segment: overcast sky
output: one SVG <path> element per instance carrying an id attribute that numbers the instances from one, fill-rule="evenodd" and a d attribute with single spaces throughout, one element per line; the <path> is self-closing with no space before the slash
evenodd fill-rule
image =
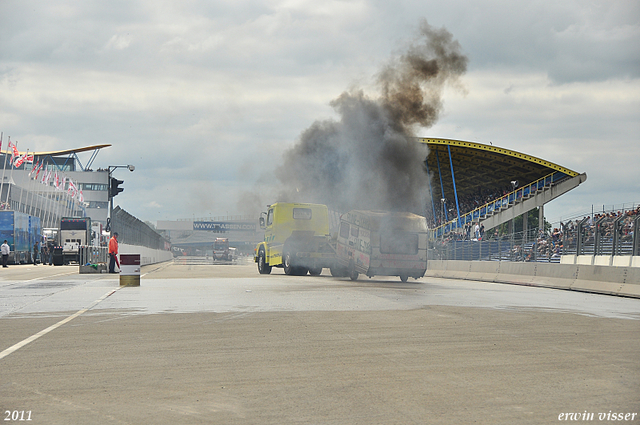
<path id="1" fill-rule="evenodd" d="M 259 202 L 270 203 L 269 194 L 278 184 L 273 174 L 283 155 L 315 121 L 336 117 L 329 103 L 354 86 L 368 91 L 381 68 L 414 39 L 422 18 L 433 27 L 448 29 L 468 59 L 468 68 L 457 86 L 444 89 L 444 110 L 435 126 L 417 130 L 418 136 L 459 139 L 487 143 L 537 156 L 589 175 L 585 183 L 547 206 L 546 215 L 550 221 L 607 206 L 640 201 L 640 1 L 619 1 L 404 1 L 244 0 L 208 1 L 117 0 L 113 1 L 0 0 L 0 130 L 24 150 L 36 151 L 65 149 L 105 143 L 113 146 L 100 152 L 92 168 L 133 164 L 137 171 L 117 170 L 115 176 L 124 180 L 125 191 L 115 199 L 120 206 L 142 220 L 152 221 L 249 213 L 240 198 L 250 192 L 260 195 Z"/>

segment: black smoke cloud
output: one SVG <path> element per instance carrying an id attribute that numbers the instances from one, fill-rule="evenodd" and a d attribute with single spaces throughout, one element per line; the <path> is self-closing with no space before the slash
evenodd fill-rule
<path id="1" fill-rule="evenodd" d="M 360 89 L 353 89 L 343 93 L 330 103 L 339 116 L 339 120 L 317 121 L 302 133 L 298 143 L 284 154 L 284 163 L 275 171 L 285 190 L 280 196 L 280 200 L 324 203 L 338 212 L 356 208 L 361 209 L 402 210 L 424 214 L 428 196 L 428 179 L 423 162 L 427 155 L 426 146 L 416 143 L 414 131 L 418 127 L 429 128 L 436 122 L 442 109 L 442 94 L 446 83 L 456 84 L 459 78 L 466 70 L 468 60 L 462 53 L 459 44 L 446 29 L 434 29 L 424 20 L 420 26 L 420 36 L 398 59 L 389 63 L 380 73 L 378 79 L 379 95 L 375 97 L 368 96 Z"/>
<path id="2" fill-rule="evenodd" d="M 428 196 L 428 177 L 423 163 L 427 154 L 426 146 L 416 142 L 414 132 L 417 127 L 429 128 L 436 122 L 442 109 L 442 94 L 446 84 L 456 85 L 466 69 L 468 59 L 463 55 L 459 44 L 446 29 L 435 29 L 423 20 L 417 38 L 400 57 L 389 62 L 379 74 L 377 81 L 378 95 L 372 96 L 357 88 L 345 92 L 330 103 L 340 118 L 336 120 L 316 121 L 302 133 L 298 142 L 284 154 L 284 162 L 275 172 L 284 189 L 278 197 L 280 201 L 324 203 L 336 211 L 344 212 L 353 209 L 373 209 L 410 211 L 424 215 Z"/>

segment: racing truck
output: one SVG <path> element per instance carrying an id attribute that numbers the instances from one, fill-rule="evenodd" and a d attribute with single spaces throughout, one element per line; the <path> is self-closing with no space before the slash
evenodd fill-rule
<path id="1" fill-rule="evenodd" d="M 336 258 L 335 244 L 332 244 L 329 223 L 329 213 L 326 205 L 303 203 L 279 203 L 268 205 L 268 211 L 262 213 L 259 220 L 260 227 L 265 231 L 264 241 L 258 244 L 255 249 L 254 258 L 260 274 L 270 274 L 273 267 L 283 268 L 286 275 L 320 275 L 323 268 L 334 269 Z"/>
<path id="2" fill-rule="evenodd" d="M 216 238 L 214 242 L 213 249 L 213 256 L 214 260 L 219 260 L 230 261 L 232 258 L 230 254 L 229 242 L 228 238 Z"/>

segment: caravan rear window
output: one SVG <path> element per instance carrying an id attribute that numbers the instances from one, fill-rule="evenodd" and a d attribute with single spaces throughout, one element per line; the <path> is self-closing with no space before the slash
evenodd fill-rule
<path id="1" fill-rule="evenodd" d="M 293 208 L 293 219 L 311 220 L 312 216 L 312 210 L 308 208 Z"/>
<path id="2" fill-rule="evenodd" d="M 383 233 L 380 237 L 380 252 L 386 254 L 409 254 L 413 255 L 418 253 L 418 234 L 414 233 L 406 233 L 400 232 L 398 233 Z"/>
<path id="3" fill-rule="evenodd" d="M 349 238 L 349 234 L 350 226 L 348 223 L 342 222 L 340 225 L 340 227 L 339 234 L 341 238 L 347 239 Z"/>

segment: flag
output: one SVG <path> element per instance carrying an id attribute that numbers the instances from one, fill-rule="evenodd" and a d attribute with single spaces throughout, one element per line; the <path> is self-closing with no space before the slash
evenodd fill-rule
<path id="1" fill-rule="evenodd" d="M 84 203 L 84 198 L 82 190 L 79 190 L 78 193 L 78 201 L 82 203 L 83 201 Z"/>
<path id="2" fill-rule="evenodd" d="M 65 183 L 66 181 L 66 177 L 62 176 L 60 176 L 61 180 L 59 183 L 58 190 L 64 190 Z"/>
<path id="3" fill-rule="evenodd" d="M 40 165 L 37 170 L 36 173 L 35 178 L 37 181 L 40 171 L 42 170 L 44 163 L 44 159 L 40 164 Z"/>
<path id="4" fill-rule="evenodd" d="M 26 153 L 24 154 L 19 156 L 15 159 L 14 164 L 15 167 L 18 168 L 24 163 L 33 163 L 34 157 L 34 156 L 35 155 Z"/>
<path id="5" fill-rule="evenodd" d="M 15 161 L 13 163 L 14 167 L 18 168 L 23 164 L 25 156 L 23 155 L 16 157 Z"/>
<path id="6" fill-rule="evenodd" d="M 46 170 L 43 177 L 43 184 L 48 185 L 52 175 L 52 173 L 50 170 Z"/>
<path id="7" fill-rule="evenodd" d="M 39 162 L 41 161 L 36 161 L 33 167 L 32 168 L 31 172 L 29 173 L 29 177 L 31 177 L 35 170 L 39 167 Z"/>
<path id="8" fill-rule="evenodd" d="M 69 179 L 69 183 L 68 194 L 73 198 L 76 196 L 77 192 L 77 188 L 71 179 Z"/>
<path id="9" fill-rule="evenodd" d="M 15 158 L 19 157 L 19 153 L 17 149 L 16 145 L 9 140 L 8 147 L 8 148 L 12 153 L 11 160 L 10 158 L 10 163 L 13 164 Z"/>

